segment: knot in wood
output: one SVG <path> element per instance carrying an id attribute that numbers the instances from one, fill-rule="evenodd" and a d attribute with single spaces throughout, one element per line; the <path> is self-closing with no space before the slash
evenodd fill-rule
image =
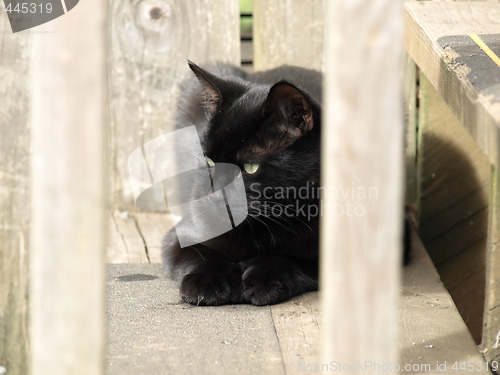
<path id="1" fill-rule="evenodd" d="M 149 13 L 151 19 L 154 20 L 160 19 L 162 16 L 162 14 L 161 9 L 157 7 L 152 7 Z"/>

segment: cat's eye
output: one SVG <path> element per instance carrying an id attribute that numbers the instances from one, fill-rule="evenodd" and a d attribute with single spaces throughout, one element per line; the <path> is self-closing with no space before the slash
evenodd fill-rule
<path id="1" fill-rule="evenodd" d="M 251 174 L 252 174 L 256 173 L 259 168 L 260 164 L 258 163 L 245 163 L 244 162 L 243 167 L 246 173 Z"/>
<path id="2" fill-rule="evenodd" d="M 205 157 L 206 162 L 209 166 L 210 167 L 215 167 L 215 164 L 213 160 L 206 156 Z"/>

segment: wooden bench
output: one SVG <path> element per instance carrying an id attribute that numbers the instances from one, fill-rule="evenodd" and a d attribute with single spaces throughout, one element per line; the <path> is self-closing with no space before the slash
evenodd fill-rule
<path id="1" fill-rule="evenodd" d="M 500 42 L 500 9 L 495 2 L 408 2 L 405 6 L 406 35 L 405 44 L 409 54 L 421 71 L 418 136 L 418 156 L 416 161 L 417 201 L 421 236 L 443 279 L 469 328 L 489 360 L 497 360 L 500 354 L 498 337 L 500 330 L 499 309 L 500 295 L 496 288 L 500 276 L 498 243 L 499 229 L 498 177 L 500 136 Z"/>

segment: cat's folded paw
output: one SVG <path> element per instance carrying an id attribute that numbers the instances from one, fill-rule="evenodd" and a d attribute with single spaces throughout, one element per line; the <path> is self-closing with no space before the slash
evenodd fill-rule
<path id="1" fill-rule="evenodd" d="M 241 293 L 241 281 L 223 274 L 211 273 L 193 273 L 185 276 L 182 280 L 180 288 L 180 295 L 183 300 L 191 304 L 198 305 L 220 305 L 228 303 L 235 303 L 239 302 Z"/>
<path id="2" fill-rule="evenodd" d="M 253 266 L 247 268 L 242 277 L 243 287 L 243 296 L 244 300 L 258 306 L 275 304 L 289 299 L 294 293 L 292 293 L 288 284 L 285 280 L 279 277 L 271 270 L 263 270 Z"/>

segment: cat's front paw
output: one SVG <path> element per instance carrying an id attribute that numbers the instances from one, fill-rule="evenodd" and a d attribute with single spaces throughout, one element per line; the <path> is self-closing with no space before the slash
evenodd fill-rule
<path id="1" fill-rule="evenodd" d="M 279 303 L 287 300 L 299 294 L 309 291 L 317 290 L 317 278 L 312 275 L 303 272 L 297 263 L 286 257 L 278 256 L 257 256 L 247 261 L 240 263 L 242 271 L 243 297 L 245 301 L 257 305 L 269 305 Z M 303 264 L 308 263 L 304 260 Z"/>
<path id="2" fill-rule="evenodd" d="M 192 273 L 186 275 L 182 280 L 180 287 L 180 295 L 183 300 L 191 304 L 198 305 L 220 305 L 230 303 L 235 303 L 240 302 L 241 297 L 241 279 L 233 277 L 229 275 L 214 273 Z"/>
<path id="3" fill-rule="evenodd" d="M 270 269 L 260 269 L 255 266 L 249 266 L 242 275 L 243 289 L 243 296 L 244 300 L 258 306 L 275 304 L 289 299 L 293 294 L 290 289 L 289 285 L 289 281 L 281 277 L 284 275 L 278 275 Z"/>

